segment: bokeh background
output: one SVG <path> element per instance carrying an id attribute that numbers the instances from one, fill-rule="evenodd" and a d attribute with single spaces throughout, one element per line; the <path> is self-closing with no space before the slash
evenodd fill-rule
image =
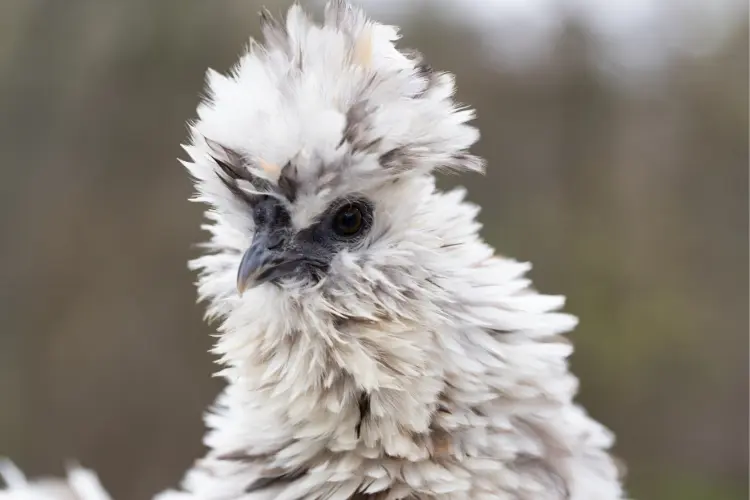
<path id="1" fill-rule="evenodd" d="M 475 150 L 489 160 L 488 174 L 444 181 L 465 184 L 483 209 L 484 234 L 503 253 L 536 263 L 532 276 L 541 290 L 569 295 L 568 309 L 581 317 L 573 366 L 582 379 L 581 402 L 618 433 L 617 453 L 629 463 L 628 489 L 636 499 L 739 500 L 748 498 L 748 21 L 746 1 L 723 0 L 372 0 L 362 2 L 381 20 L 403 26 L 403 46 L 420 48 L 434 67 L 456 72 L 460 100 L 477 107 L 483 138 Z M 220 388 L 213 372 L 210 329 L 204 324 L 186 261 L 197 254 L 201 208 L 186 201 L 193 189 L 176 159 L 201 91 L 206 67 L 227 71 L 258 24 L 259 0 L 0 0 L 0 455 L 11 455 L 31 474 L 60 474 L 67 458 L 95 468 L 116 499 L 143 499 L 177 482 L 183 470 L 201 453 L 202 412 Z M 272 11 L 281 12 L 289 3 L 265 0 Z"/>

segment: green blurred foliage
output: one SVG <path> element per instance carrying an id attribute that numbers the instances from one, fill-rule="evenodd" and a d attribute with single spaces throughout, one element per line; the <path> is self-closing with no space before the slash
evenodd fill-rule
<path id="1" fill-rule="evenodd" d="M 483 138 L 476 151 L 489 160 L 488 176 L 443 179 L 444 185 L 466 184 L 472 199 L 483 206 L 484 234 L 502 253 L 534 262 L 537 288 L 569 296 L 568 309 L 581 317 L 572 367 L 582 379 L 581 402 L 618 433 L 617 453 L 628 463 L 628 486 L 635 499 L 734 500 L 748 498 L 748 206 L 748 28 L 745 15 L 716 50 L 694 54 L 676 51 L 651 76 L 634 85 L 621 85 L 596 62 L 597 38 L 574 17 L 564 19 L 546 57 L 517 69 L 490 60 L 478 32 L 433 10 L 416 10 L 384 19 L 403 26 L 404 46 L 419 47 L 434 67 L 457 73 L 460 100 L 477 108 Z M 205 67 L 227 70 L 257 26 L 258 1 L 244 0 L 201 2 L 131 0 L 4 0 L 0 5 L 0 288 L 0 455 L 10 454 L 32 473 L 60 473 L 64 459 L 74 458 L 97 469 L 115 498 L 144 498 L 176 482 L 192 460 L 201 454 L 202 413 L 220 386 L 211 378 L 210 329 L 202 323 L 186 261 L 198 251 L 191 244 L 201 241 L 200 207 L 187 203 L 191 185 L 175 159 L 201 92 Z"/>

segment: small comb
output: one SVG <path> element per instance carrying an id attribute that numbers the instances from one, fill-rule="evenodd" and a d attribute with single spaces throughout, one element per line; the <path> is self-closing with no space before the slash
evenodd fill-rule
<path id="1" fill-rule="evenodd" d="M 373 50 L 372 43 L 372 32 L 370 27 L 365 27 L 360 34 L 354 45 L 353 62 L 364 68 L 370 68 L 372 61 L 372 54 Z"/>
<path id="2" fill-rule="evenodd" d="M 277 164 L 267 162 L 261 159 L 260 159 L 258 163 L 259 167 L 268 175 L 274 178 L 276 178 L 280 175 L 281 169 Z"/>

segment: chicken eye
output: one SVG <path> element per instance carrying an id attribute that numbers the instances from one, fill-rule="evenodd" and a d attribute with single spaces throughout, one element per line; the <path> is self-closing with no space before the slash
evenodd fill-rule
<path id="1" fill-rule="evenodd" d="M 353 204 L 347 204 L 338 210 L 333 221 L 333 230 L 340 236 L 350 237 L 355 235 L 361 231 L 363 223 L 363 218 L 361 209 Z"/>

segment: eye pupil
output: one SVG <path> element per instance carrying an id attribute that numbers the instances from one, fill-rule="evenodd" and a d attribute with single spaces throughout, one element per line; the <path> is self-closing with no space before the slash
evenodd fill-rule
<path id="1" fill-rule="evenodd" d="M 334 221 L 334 228 L 337 233 L 343 236 L 351 236 L 357 233 L 361 229 L 362 223 L 362 215 L 360 209 L 352 205 L 347 205 L 339 210 Z"/>

